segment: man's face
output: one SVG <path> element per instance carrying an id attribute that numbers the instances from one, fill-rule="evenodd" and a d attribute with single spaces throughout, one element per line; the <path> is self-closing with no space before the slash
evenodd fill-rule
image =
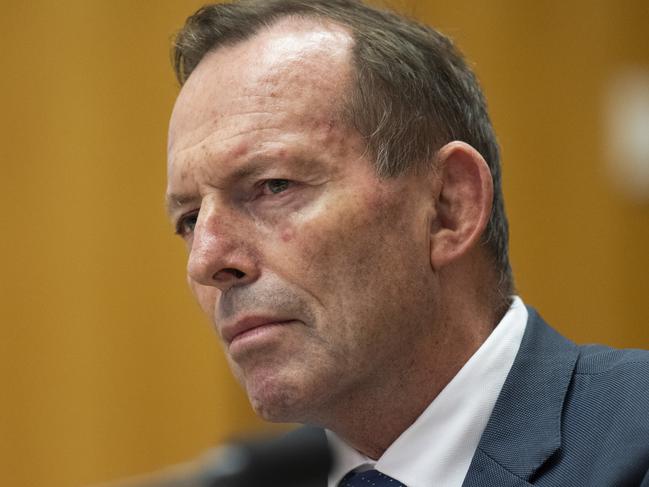
<path id="1" fill-rule="evenodd" d="M 208 54 L 187 81 L 176 103 L 170 126 L 168 200 L 171 218 L 178 227 L 189 249 L 188 278 L 191 288 L 222 339 L 228 359 L 258 413 L 271 420 L 325 423 L 356 398 L 389 381 L 401 381 L 420 351 L 418 345 L 431 337 L 432 308 L 429 230 L 433 211 L 427 177 L 406 176 L 383 180 L 377 177 L 360 135 L 340 122 L 341 101 L 351 84 L 350 37 L 343 29 L 306 21 L 286 20 L 246 41 Z"/>

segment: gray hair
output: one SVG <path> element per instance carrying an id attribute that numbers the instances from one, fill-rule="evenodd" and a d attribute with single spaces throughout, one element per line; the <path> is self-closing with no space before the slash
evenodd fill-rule
<path id="1" fill-rule="evenodd" d="M 184 83 L 206 53 L 220 46 L 233 44 L 246 40 L 262 29 L 285 17 L 294 16 L 330 20 L 349 29 L 354 39 L 353 54 L 355 73 L 354 86 L 344 109 L 348 121 L 366 140 L 368 153 L 373 157 L 378 175 L 382 177 L 396 177 L 410 170 L 430 168 L 438 150 L 446 143 L 457 140 L 470 144 L 484 157 L 491 171 L 494 189 L 494 200 L 489 222 L 482 239 L 482 244 L 489 252 L 499 276 L 497 289 L 502 305 L 508 302 L 514 286 L 508 254 L 508 226 L 502 193 L 499 148 L 480 86 L 474 74 L 450 39 L 432 28 L 392 12 L 371 7 L 358 0 L 242 0 L 231 3 L 206 5 L 188 18 L 185 25 L 176 37 L 172 53 L 175 72 L 180 84 Z"/>

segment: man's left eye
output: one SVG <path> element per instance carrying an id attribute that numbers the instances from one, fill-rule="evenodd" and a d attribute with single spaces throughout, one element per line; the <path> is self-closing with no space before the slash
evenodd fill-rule
<path id="1" fill-rule="evenodd" d="M 271 179 L 264 182 L 264 189 L 268 191 L 269 193 L 273 194 L 277 194 L 285 191 L 291 186 L 291 181 L 283 179 Z"/>

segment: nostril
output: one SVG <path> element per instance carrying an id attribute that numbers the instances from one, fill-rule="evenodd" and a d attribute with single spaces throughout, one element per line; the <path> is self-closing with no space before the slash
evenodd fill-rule
<path id="1" fill-rule="evenodd" d="M 236 278 L 240 279 L 244 277 L 245 275 L 245 273 L 237 269 L 228 269 L 228 271 L 232 273 Z"/>
<path id="2" fill-rule="evenodd" d="M 214 275 L 214 279 L 219 280 L 219 277 L 223 277 L 223 274 L 228 274 L 238 279 L 245 277 L 245 273 L 238 269 L 232 268 L 226 268 L 221 270 Z"/>

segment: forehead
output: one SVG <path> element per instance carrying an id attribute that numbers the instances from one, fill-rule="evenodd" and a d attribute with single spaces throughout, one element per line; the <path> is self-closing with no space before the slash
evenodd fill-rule
<path id="1" fill-rule="evenodd" d="M 273 116 L 275 120 L 290 118 L 301 124 L 332 117 L 340 111 L 342 98 L 351 78 L 351 35 L 341 26 L 316 20 L 287 18 L 259 32 L 249 39 L 230 46 L 220 47 L 206 55 L 193 72 L 181 90 L 173 110 L 169 133 L 169 147 L 170 163 L 173 152 L 194 145 L 207 138 L 217 128 L 223 138 L 228 131 L 244 130 L 239 122 L 244 120 L 249 124 L 258 118 L 267 124 L 267 117 Z"/>

